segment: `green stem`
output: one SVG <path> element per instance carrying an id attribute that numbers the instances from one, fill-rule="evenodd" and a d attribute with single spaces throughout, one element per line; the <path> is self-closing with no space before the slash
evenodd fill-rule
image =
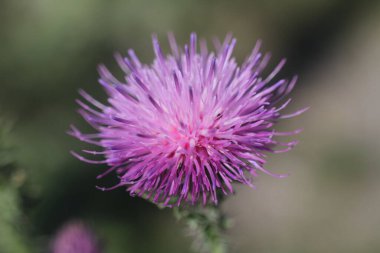
<path id="1" fill-rule="evenodd" d="M 184 221 L 187 225 L 189 229 L 191 234 L 195 237 L 195 245 L 201 252 L 218 253 L 227 253 L 227 247 L 226 242 L 224 236 L 225 231 L 228 226 L 228 220 L 222 212 L 219 206 L 210 205 L 205 207 L 199 206 L 183 208 L 175 208 L 174 211 L 177 218 Z"/>

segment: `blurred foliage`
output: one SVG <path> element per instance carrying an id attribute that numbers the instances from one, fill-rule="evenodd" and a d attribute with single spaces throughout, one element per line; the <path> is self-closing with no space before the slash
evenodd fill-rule
<path id="1" fill-rule="evenodd" d="M 7 186 L 0 186 L 0 210 L 3 210 L 0 214 L 0 246 L 1 252 L 18 253 L 31 252 L 25 243 L 25 239 L 21 232 L 22 228 L 19 224 L 22 216 L 20 209 L 19 202 L 19 197 L 16 190 L 11 187 Z"/>
<path id="2" fill-rule="evenodd" d="M 21 170 L 17 168 L 12 155 L 12 148 L 8 137 L 11 127 L 10 123 L 1 118 L 0 119 L 0 252 L 17 253 L 32 252 L 28 248 L 25 237 L 26 233 L 23 227 L 23 215 L 20 204 L 19 188 L 23 183 L 25 176 Z"/>

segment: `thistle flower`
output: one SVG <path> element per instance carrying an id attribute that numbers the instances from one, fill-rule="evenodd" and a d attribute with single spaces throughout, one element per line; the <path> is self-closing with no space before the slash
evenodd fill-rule
<path id="1" fill-rule="evenodd" d="M 98 178 L 115 171 L 120 181 L 114 187 L 99 189 L 108 190 L 123 186 L 132 196 L 137 195 L 166 206 L 179 205 L 184 201 L 192 204 L 199 203 L 218 202 L 217 192 L 223 192 L 226 196 L 234 191 L 232 183 L 237 182 L 253 187 L 252 180 L 260 172 L 276 177 L 286 176 L 272 173 L 264 168 L 267 152 L 276 153 L 288 151 L 295 145 L 296 141 L 284 143 L 276 140 L 275 136 L 286 136 L 296 134 L 301 130 L 281 133 L 273 128 L 277 120 L 297 116 L 307 109 L 299 110 L 291 114 L 280 113 L 291 101 L 281 101 L 293 88 L 297 79 L 296 75 L 290 80 L 272 81 L 286 62 L 284 58 L 268 76 L 263 77 L 262 73 L 270 58 L 269 54 L 262 55 L 259 51 L 261 42 L 257 42 L 252 52 L 240 67 L 231 56 L 237 40 L 228 35 L 223 43 L 215 41 L 215 51 L 209 51 L 206 42 L 201 39 L 199 51 L 197 47 L 197 36 L 193 33 L 190 37 L 190 43 L 180 50 L 173 35 L 169 33 L 169 42 L 172 54 L 164 56 L 157 39 L 153 35 L 153 48 L 156 57 L 152 64 L 146 65 L 140 62 L 133 50 L 128 50 L 128 56 L 115 55 L 120 68 L 125 72 L 125 80 L 119 82 L 103 64 L 99 68 L 100 77 L 99 82 L 109 96 L 107 105 L 100 103 L 81 89 L 80 93 L 86 102 L 76 100 L 81 107 L 79 112 L 83 117 L 97 132 L 93 134 L 84 134 L 72 125 L 70 134 L 82 141 L 102 147 L 102 151 L 82 150 L 85 154 L 106 156 L 104 160 L 93 160 L 73 152 L 74 156 L 85 162 L 97 164 L 106 164 L 110 167 Z"/>
<path id="2" fill-rule="evenodd" d="M 58 232 L 52 243 L 52 253 L 100 253 L 99 244 L 94 234 L 81 222 L 75 221 L 77 222 L 71 222 L 65 225 Z"/>

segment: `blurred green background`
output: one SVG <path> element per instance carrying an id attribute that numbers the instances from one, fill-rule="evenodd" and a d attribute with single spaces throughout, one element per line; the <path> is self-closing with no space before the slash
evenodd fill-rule
<path id="1" fill-rule="evenodd" d="M 238 40 L 235 56 L 240 62 L 260 37 L 264 43 L 264 49 L 273 52 L 272 66 L 285 55 L 289 62 L 280 76 L 287 77 L 295 73 L 301 75 L 298 85 L 292 95 L 295 99 L 291 109 L 309 106 L 313 108 L 304 115 L 282 123 L 279 128 L 286 130 L 301 126 L 306 129 L 298 137 L 302 143 L 292 152 L 272 157 L 267 167 L 274 171 L 291 173 L 291 177 L 280 180 L 263 175 L 256 180 L 257 191 L 239 186 L 236 196 L 229 199 L 222 208 L 235 219 L 234 225 L 229 234 L 233 252 L 293 253 L 358 252 L 380 252 L 380 186 L 379 182 L 380 120 L 378 111 L 380 107 L 380 1 L 317 0 L 303 1 L 299 0 L 209 1 L 161 0 L 157 1 L 87 0 L 0 0 L 0 234 L 0 253 L 48 252 L 49 242 L 54 234 L 64 223 L 73 219 L 82 219 L 93 228 L 109 253 L 167 253 L 190 252 L 191 240 L 185 234 L 182 225 L 173 218 L 170 210 L 160 210 L 148 202 L 131 197 L 121 189 L 105 193 L 94 189 L 96 184 L 113 184 L 112 177 L 99 182 L 94 178 L 105 168 L 79 162 L 68 153 L 71 149 L 79 150 L 82 144 L 65 134 L 71 122 L 86 130 L 86 125 L 76 112 L 77 89 L 82 88 L 102 101 L 106 97 L 97 81 L 96 64 L 104 63 L 117 73 L 117 68 L 113 58 L 113 52 L 123 52 L 133 47 L 144 62 L 149 63 L 153 59 L 150 37 L 155 32 L 167 49 L 166 32 L 173 31 L 182 45 L 193 31 L 210 40 L 214 36 L 223 37 L 231 31 Z"/>

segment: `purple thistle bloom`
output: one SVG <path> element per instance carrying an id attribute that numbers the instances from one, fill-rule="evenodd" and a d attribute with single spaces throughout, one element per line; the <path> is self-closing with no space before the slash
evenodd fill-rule
<path id="1" fill-rule="evenodd" d="M 99 244 L 94 234 L 81 222 L 72 222 L 67 224 L 62 228 L 58 232 L 52 243 L 52 253 L 101 253 L 100 249 Z"/>
<path id="2" fill-rule="evenodd" d="M 173 54 L 164 56 L 156 37 L 153 37 L 153 47 L 156 58 L 151 65 L 142 64 L 132 50 L 128 50 L 128 56 L 124 58 L 117 53 L 116 57 L 118 64 L 125 73 L 125 81 L 118 81 L 103 64 L 99 68 L 100 82 L 109 96 L 108 105 L 101 104 L 81 89 L 80 94 L 91 107 L 84 102 L 76 100 L 81 107 L 79 112 L 87 122 L 97 130 L 96 134 L 84 134 L 72 125 L 70 134 L 82 141 L 102 147 L 102 151 L 82 150 L 86 153 L 105 156 L 104 160 L 92 160 L 73 152 L 74 156 L 85 162 L 97 164 L 107 164 L 109 168 L 98 179 L 115 170 L 121 181 L 113 187 L 99 189 L 106 190 L 124 186 L 131 195 L 137 195 L 166 206 L 179 205 L 182 201 L 194 204 L 201 200 L 204 205 L 210 201 L 218 203 L 217 192 L 220 191 L 227 195 L 233 192 L 232 182 L 239 182 L 253 187 L 251 180 L 259 171 L 277 177 L 285 176 L 272 173 L 264 169 L 266 152 L 278 153 L 290 150 L 297 142 L 293 141 L 285 143 L 275 140 L 275 136 L 286 136 L 298 133 L 300 129 L 290 132 L 277 132 L 273 127 L 278 120 L 295 116 L 304 112 L 307 108 L 286 115 L 280 114 L 290 101 L 280 102 L 294 87 L 297 77 L 287 80 L 272 81 L 285 63 L 284 58 L 267 77 L 261 76 L 270 58 L 269 54 L 262 55 L 259 51 L 261 42 L 257 42 L 252 52 L 240 67 L 231 56 L 236 42 L 229 34 L 223 43 L 215 41 L 215 52 L 209 52 L 205 41 L 201 40 L 199 52 L 197 48 L 197 36 L 193 33 L 190 38 L 190 43 L 181 50 L 178 46 L 173 35 L 169 33 L 169 42 Z"/>

